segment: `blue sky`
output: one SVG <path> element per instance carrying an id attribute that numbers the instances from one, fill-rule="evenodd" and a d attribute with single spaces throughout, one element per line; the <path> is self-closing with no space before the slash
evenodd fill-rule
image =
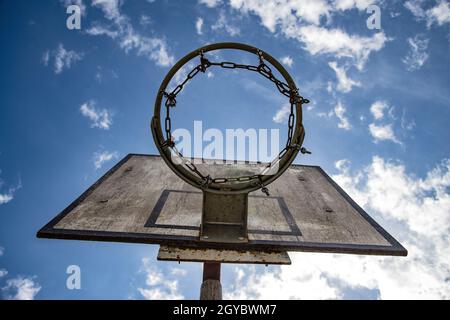
<path id="1" fill-rule="evenodd" d="M 260 48 L 282 61 L 296 81 L 302 95 L 312 101 L 304 108 L 305 144 L 314 154 L 297 158 L 296 162 L 322 166 L 353 197 L 409 250 L 408 258 L 363 257 L 342 255 L 292 254 L 293 266 L 284 267 L 223 266 L 224 297 L 321 299 L 348 298 L 380 299 L 401 298 L 450 298 L 450 147 L 450 93 L 450 11 L 448 1 L 368 1 L 364 0 L 264 1 L 225 0 L 175 1 L 56 0 L 52 1 L 0 1 L 0 34 L 4 48 L 0 53 L 0 283 L 0 297 L 5 298 L 64 299 L 95 298 L 135 299 L 150 298 L 197 298 L 201 275 L 201 264 L 177 264 L 156 262 L 156 246 L 45 240 L 35 238 L 36 231 L 93 183 L 117 161 L 128 153 L 157 153 L 149 128 L 155 96 L 160 83 L 172 64 L 188 52 L 208 43 L 230 41 L 247 43 Z M 285 140 L 286 123 L 285 102 L 271 85 L 256 75 L 211 70 L 212 74 L 189 85 L 180 97 L 174 118 L 175 126 L 192 130 L 194 120 L 202 120 L 205 128 L 278 128 Z M 81 30 L 66 29 L 66 5 L 75 3 L 82 7 Z M 82 274 L 82 290 L 66 290 L 66 267 L 73 264 L 80 266 Z M 381 30 L 367 29 L 368 4 L 377 4 L 381 10 Z M 251 59 L 249 55 L 229 57 Z M 227 58 L 227 52 L 217 58 Z"/>

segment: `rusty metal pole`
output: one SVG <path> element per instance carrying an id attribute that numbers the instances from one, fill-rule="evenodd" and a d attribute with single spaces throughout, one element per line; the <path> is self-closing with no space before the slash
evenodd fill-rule
<path id="1" fill-rule="evenodd" d="M 201 286 L 200 295 L 200 300 L 222 300 L 222 289 L 220 281 L 221 263 L 213 262 L 203 262 L 203 281 Z"/>

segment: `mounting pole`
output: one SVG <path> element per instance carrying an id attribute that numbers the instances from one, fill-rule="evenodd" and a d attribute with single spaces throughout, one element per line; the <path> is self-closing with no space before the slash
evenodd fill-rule
<path id="1" fill-rule="evenodd" d="M 222 300 L 222 289 L 220 281 L 221 263 L 215 262 L 203 262 L 203 282 L 201 286 L 200 293 L 200 300 Z"/>

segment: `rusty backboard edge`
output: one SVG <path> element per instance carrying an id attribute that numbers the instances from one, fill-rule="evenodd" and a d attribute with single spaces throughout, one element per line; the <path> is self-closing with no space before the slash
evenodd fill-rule
<path id="1" fill-rule="evenodd" d="M 358 211 L 359 214 L 387 240 L 392 246 L 392 247 L 397 249 L 398 251 L 403 252 L 402 256 L 407 256 L 408 252 L 403 246 L 380 225 L 369 215 L 365 211 L 365 210 L 358 205 L 335 181 L 324 171 L 321 167 L 317 166 L 318 169 L 323 175 L 340 194 L 352 205 L 354 209 Z"/>
<path id="2" fill-rule="evenodd" d="M 42 238 L 76 240 L 120 242 L 133 243 L 156 244 L 163 244 L 183 246 L 197 248 L 216 248 L 246 250 L 298 251 L 311 252 L 344 253 L 353 254 L 407 256 L 407 252 L 405 248 L 380 226 L 360 207 L 318 166 L 309 166 L 318 168 L 323 175 L 329 180 L 336 189 L 380 234 L 384 236 L 391 246 L 360 245 L 356 244 L 297 242 L 279 242 L 275 245 L 271 241 L 253 240 L 247 243 L 237 245 L 233 244 L 213 243 L 197 242 L 198 238 L 190 236 L 175 236 L 156 234 L 146 234 L 122 232 L 89 231 L 85 230 L 77 230 L 55 229 L 54 226 L 61 220 L 75 207 L 87 197 L 105 180 L 117 170 L 133 156 L 156 157 L 161 157 L 157 155 L 133 154 L 128 154 L 107 172 L 89 188 L 58 215 L 37 232 L 37 237 Z"/>
<path id="3" fill-rule="evenodd" d="M 42 238 L 91 241 L 154 244 L 178 246 L 192 248 L 202 248 L 258 251 L 290 251 L 313 252 L 338 253 L 368 255 L 382 255 L 405 256 L 406 252 L 391 246 L 359 245 L 355 244 L 323 243 L 302 242 L 302 243 L 295 242 L 281 241 L 276 244 L 270 241 L 254 240 L 244 244 L 218 243 L 209 242 L 207 243 L 198 241 L 198 237 L 186 236 L 173 236 L 157 234 L 147 234 L 120 232 L 106 232 L 79 230 L 75 230 L 53 229 L 54 230 L 39 231 L 37 237 Z"/>
<path id="4" fill-rule="evenodd" d="M 72 210 L 87 197 L 104 181 L 116 171 L 133 156 L 138 154 L 128 154 L 122 159 L 102 176 L 92 185 L 84 192 L 77 198 L 66 208 L 37 232 L 37 237 L 39 238 L 43 237 L 42 234 L 54 231 L 54 226 L 60 221 Z"/>

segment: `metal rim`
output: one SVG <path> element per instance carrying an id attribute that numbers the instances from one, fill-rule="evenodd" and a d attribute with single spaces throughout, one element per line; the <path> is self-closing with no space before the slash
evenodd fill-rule
<path id="1" fill-rule="evenodd" d="M 200 57 L 201 53 L 206 53 L 210 51 L 226 49 L 231 49 L 244 51 L 258 55 L 258 52 L 263 55 L 264 59 L 274 66 L 283 77 L 291 90 L 298 90 L 292 78 L 283 66 L 274 58 L 266 52 L 255 47 L 241 43 L 225 42 L 206 45 L 191 52 L 182 58 L 171 68 L 161 84 L 156 97 L 154 109 L 154 113 L 151 124 L 151 128 L 154 141 L 162 157 L 171 170 L 182 179 L 191 185 L 204 191 L 227 194 L 234 193 L 247 193 L 264 187 L 278 178 L 291 165 L 299 151 L 303 141 L 305 133 L 302 121 L 302 99 L 298 99 L 295 103 L 295 127 L 291 142 L 286 152 L 279 160 L 279 170 L 273 175 L 262 175 L 258 182 L 252 181 L 248 182 L 228 183 L 222 184 L 212 183 L 205 186 L 204 181 L 198 177 L 194 175 L 182 165 L 178 165 L 172 162 L 170 149 L 164 146 L 165 140 L 162 129 L 160 115 L 162 102 L 165 90 L 175 74 L 179 70 L 193 58 Z"/>

